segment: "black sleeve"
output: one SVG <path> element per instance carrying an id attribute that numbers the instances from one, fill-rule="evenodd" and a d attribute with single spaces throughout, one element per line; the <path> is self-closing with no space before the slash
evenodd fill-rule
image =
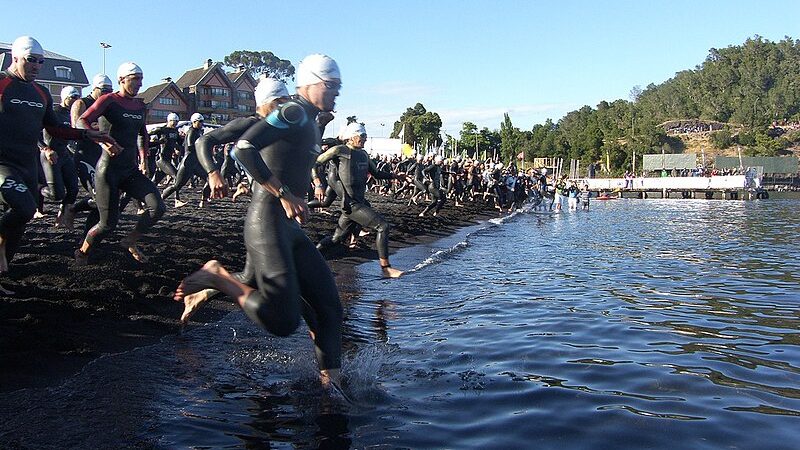
<path id="1" fill-rule="evenodd" d="M 252 116 L 235 119 L 224 126 L 213 130 L 200 137 L 195 143 L 195 148 L 198 159 L 206 172 L 209 173 L 218 170 L 213 160 L 213 150 L 214 146 L 234 142 L 240 138 L 251 126 L 258 122 L 258 118 Z"/>
<path id="2" fill-rule="evenodd" d="M 309 119 L 301 106 L 294 102 L 286 102 L 264 119 L 259 121 L 248 129 L 236 143 L 231 155 L 247 172 L 257 183 L 262 184 L 270 178 L 272 174 L 260 154 L 261 149 L 296 132 L 298 126 L 302 126 Z"/>

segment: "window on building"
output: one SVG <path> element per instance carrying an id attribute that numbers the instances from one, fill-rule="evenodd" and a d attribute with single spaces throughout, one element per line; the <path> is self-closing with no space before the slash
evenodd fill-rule
<path id="1" fill-rule="evenodd" d="M 71 80 L 72 78 L 72 73 L 71 68 L 62 66 L 56 66 L 54 67 L 55 71 L 55 77 L 58 78 L 66 79 Z"/>
<path id="2" fill-rule="evenodd" d="M 236 92 L 238 93 L 238 97 L 239 99 L 250 100 L 254 100 L 254 93 L 249 91 L 245 91 L 239 90 Z"/>
<path id="3" fill-rule="evenodd" d="M 230 102 L 226 101 L 209 100 L 205 100 L 200 102 L 203 107 L 216 109 L 223 108 L 230 108 Z"/>
<path id="4" fill-rule="evenodd" d="M 171 111 L 159 110 L 150 110 L 150 113 L 152 117 L 156 118 L 160 118 L 166 120 L 166 118 L 170 112 Z"/>
<path id="5" fill-rule="evenodd" d="M 216 87 L 204 87 L 203 90 L 203 94 L 205 95 L 220 96 L 227 96 L 230 94 L 229 93 L 228 89 Z"/>
<path id="6" fill-rule="evenodd" d="M 237 107 L 238 110 L 242 112 L 251 112 L 255 111 L 255 108 L 253 106 L 249 105 L 238 104 Z"/>
<path id="7" fill-rule="evenodd" d="M 179 104 L 178 100 L 173 98 L 167 97 L 160 97 L 159 99 L 159 103 L 163 105 L 177 105 Z"/>

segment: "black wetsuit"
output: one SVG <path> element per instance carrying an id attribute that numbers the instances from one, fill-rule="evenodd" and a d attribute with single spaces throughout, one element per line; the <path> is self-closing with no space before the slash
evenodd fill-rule
<path id="1" fill-rule="evenodd" d="M 213 158 L 213 149 L 215 146 L 222 145 L 236 141 L 252 126 L 261 120 L 257 115 L 252 116 L 237 118 L 222 127 L 213 130 L 201 136 L 195 143 L 195 149 L 198 161 L 205 173 L 210 173 L 218 169 Z M 255 273 L 250 262 L 249 252 L 245 262 L 244 270 L 234 275 L 239 281 L 252 287 L 256 287 L 255 277 Z M 226 158 L 231 158 L 230 154 L 227 151 Z M 208 177 L 205 174 L 204 179 Z"/>
<path id="2" fill-rule="evenodd" d="M 315 348 L 320 369 L 335 369 L 341 367 L 341 339 L 342 309 L 334 279 L 326 262 L 295 220 L 287 217 L 280 200 L 261 187 L 273 174 L 296 196 L 303 196 L 311 182 L 310 175 L 319 152 L 320 134 L 314 119 L 320 111 L 302 97 L 293 97 L 292 101 L 283 104 L 264 119 L 259 121 L 242 136 L 231 154 L 255 181 L 254 191 L 245 222 L 244 235 L 248 256 L 254 268 L 258 288 L 247 297 L 243 308 L 250 318 L 272 333 L 278 335 L 288 335 L 295 330 L 302 314 L 314 336 Z"/>
<path id="3" fill-rule="evenodd" d="M 165 126 L 150 132 L 150 136 L 156 136 L 156 143 L 160 145 L 157 152 L 156 165 L 157 171 L 152 177 L 152 181 L 157 184 L 166 176 L 168 175 L 174 179 L 177 174 L 177 170 L 172 162 L 176 150 L 181 143 L 181 138 L 177 128 Z M 176 192 L 176 199 L 179 198 Z"/>
<path id="4" fill-rule="evenodd" d="M 37 144 L 42 132 L 43 127 L 52 135 L 62 139 L 72 140 L 84 138 L 85 131 L 66 127 L 53 110 L 52 98 L 45 88 L 35 82 L 28 82 L 9 72 L 0 72 L 0 201 L 7 207 L 0 217 L 0 234 L 5 240 L 6 261 L 10 262 L 18 249 L 25 231 L 26 224 L 32 219 L 37 207 L 37 184 L 40 156 L 40 151 Z"/>
<path id="5" fill-rule="evenodd" d="M 181 188 L 191 180 L 193 176 L 197 176 L 204 180 L 207 178 L 207 174 L 199 162 L 197 154 L 195 150 L 195 143 L 203 134 L 203 128 L 198 128 L 190 127 L 187 132 L 184 143 L 184 156 L 178 169 L 173 185 L 166 188 L 163 192 L 163 198 L 167 198 L 174 193 L 177 197 Z M 206 185 L 203 190 L 203 199 L 209 199 L 210 188 Z"/>
<path id="6" fill-rule="evenodd" d="M 144 234 L 165 212 L 164 203 L 154 183 L 138 170 L 138 142 L 141 138 L 142 146 L 146 152 L 148 140 L 145 126 L 146 108 L 141 99 L 126 97 L 117 92 L 101 96 L 80 118 L 87 123 L 96 122 L 102 115 L 110 126 L 109 133 L 122 148 L 121 152 L 112 158 L 108 152 L 103 151 L 97 164 L 95 181 L 96 201 L 100 217 L 99 222 L 88 231 L 86 241 L 92 246 L 100 243 L 105 236 L 116 228 L 119 219 L 120 190 L 144 204 L 144 213 L 140 215 L 134 230 Z"/>
<path id="7" fill-rule="evenodd" d="M 427 167 L 423 171 L 424 175 L 430 178 L 430 182 L 427 185 L 427 190 L 431 195 L 431 202 L 427 204 L 422 213 L 423 215 L 433 209 L 435 213 L 438 214 L 445 202 L 446 198 L 441 188 L 442 166 L 439 164 L 434 163 Z"/>
<path id="8" fill-rule="evenodd" d="M 63 205 L 70 205 L 74 203 L 78 194 L 78 178 L 74 158 L 68 148 L 69 141 L 57 138 L 44 130 L 41 145 L 48 147 L 55 151 L 57 159 L 54 165 L 48 162 L 44 152 L 41 152 L 40 161 L 47 185 L 40 190 L 42 196 L 54 201 L 61 201 Z M 59 104 L 54 106 L 54 112 L 65 128 L 70 126 L 71 122 L 70 115 L 70 110 Z"/>
<path id="9" fill-rule="evenodd" d="M 376 179 L 395 179 L 395 175 L 389 172 L 377 170 L 376 166 L 367 153 L 363 148 L 353 148 L 343 145 L 339 145 L 329 150 L 319 158 L 317 162 L 323 162 L 334 158 L 338 159 L 338 174 L 350 204 L 350 212 L 343 211 L 340 217 L 334 234 L 330 241 L 334 243 L 341 243 L 344 238 L 352 233 L 355 223 L 363 228 L 376 230 L 376 245 L 379 258 L 383 259 L 388 258 L 388 234 L 390 227 L 387 221 L 378 213 L 372 209 L 370 204 L 365 197 L 367 180 L 370 173 Z M 320 243 L 322 248 L 327 245 L 327 240 Z"/>

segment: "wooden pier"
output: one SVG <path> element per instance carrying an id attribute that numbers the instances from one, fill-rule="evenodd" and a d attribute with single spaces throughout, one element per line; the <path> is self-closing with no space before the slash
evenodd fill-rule
<path id="1" fill-rule="evenodd" d="M 734 200 L 741 199 L 768 199 L 768 193 L 760 187 L 760 179 L 755 179 L 742 175 L 728 175 L 730 176 L 672 177 L 633 178 L 627 181 L 623 178 L 604 178 L 582 179 L 577 180 L 579 187 L 587 185 L 590 191 L 611 193 L 618 192 L 622 196 L 634 196 L 640 198 L 701 198 L 710 199 L 717 198 Z"/>

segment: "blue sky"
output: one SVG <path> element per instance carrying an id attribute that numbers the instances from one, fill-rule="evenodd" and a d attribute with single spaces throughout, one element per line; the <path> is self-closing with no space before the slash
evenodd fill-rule
<path id="1" fill-rule="evenodd" d="M 737 45 L 757 34 L 775 42 L 787 36 L 800 40 L 800 1 L 575 1 L 553 2 L 496 0 L 314 1 L 251 1 L 93 2 L 63 1 L 11 2 L 4 6 L 4 23 L 0 41 L 12 42 L 17 36 L 27 34 L 36 37 L 46 49 L 81 60 L 89 77 L 102 70 L 101 40 L 114 46 L 106 52 L 106 71 L 113 76 L 120 62 L 135 60 L 145 71 L 145 88 L 168 76 L 176 79 L 187 69 L 199 67 L 208 57 L 218 62 L 234 50 L 268 50 L 296 65 L 308 53 L 325 53 L 338 60 L 344 84 L 337 106 L 336 130 L 349 114 L 365 122 L 370 136 L 387 136 L 393 124 L 405 110 L 419 102 L 442 117 L 444 131 L 456 136 L 465 120 L 490 129 L 498 129 L 506 111 L 517 128 L 527 129 L 550 118 L 555 120 L 584 105 L 596 106 L 601 100 L 627 99 L 632 86 L 662 83 L 679 71 L 701 64 L 710 48 Z M 215 4 L 229 6 L 228 10 L 215 9 Z"/>

